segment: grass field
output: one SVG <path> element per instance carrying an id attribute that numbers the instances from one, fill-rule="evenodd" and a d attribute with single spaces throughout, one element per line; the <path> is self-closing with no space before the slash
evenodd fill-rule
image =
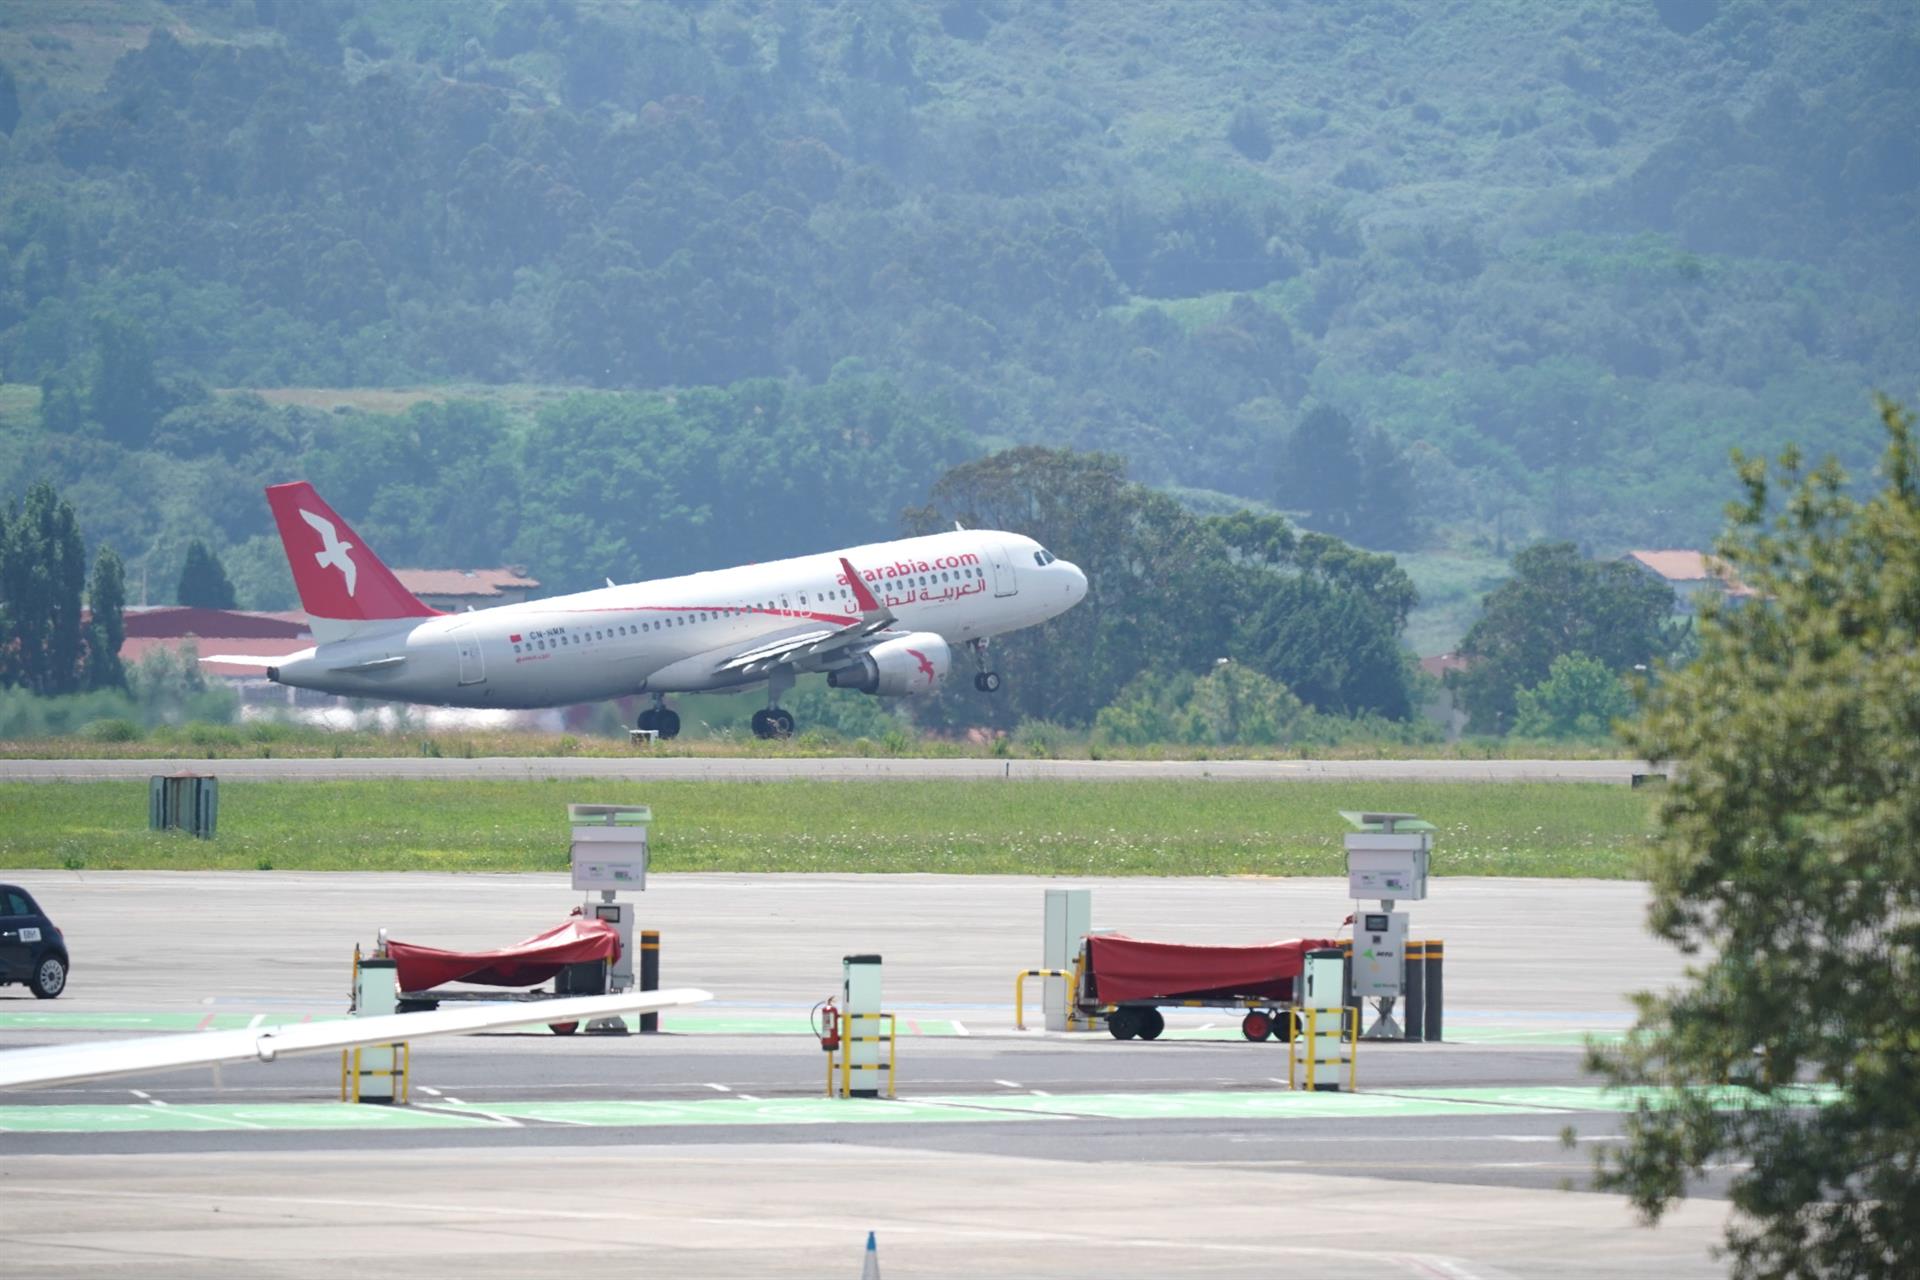
<path id="1" fill-rule="evenodd" d="M 1632 878 L 1651 837 L 1653 803 L 1647 792 L 1599 785 L 1142 782 L 984 782 L 608 783 L 573 781 L 232 782 L 221 788 L 218 838 L 210 842 L 147 831 L 145 783 L 0 784 L 0 868 L 561 871 L 568 863 L 564 805 L 571 801 L 651 804 L 653 865 L 657 871 L 1014 873 L 1096 875 L 1324 875 L 1342 872 L 1340 809 L 1387 807 L 1419 813 L 1440 825 L 1434 867 L 1437 874 Z"/>

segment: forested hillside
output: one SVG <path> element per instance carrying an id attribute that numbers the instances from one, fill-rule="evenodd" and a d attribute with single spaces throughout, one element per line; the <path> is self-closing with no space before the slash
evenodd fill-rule
<path id="1" fill-rule="evenodd" d="M 128 559 L 130 583 L 171 583 L 192 537 L 221 549 L 248 604 L 285 602 L 258 485 L 302 471 L 395 560 L 521 563 L 557 587 L 889 533 L 947 465 L 1014 442 L 1103 450 L 1209 512 L 1266 503 L 1368 547 L 1507 550 L 1542 535 L 1588 549 L 1706 543 L 1731 490 L 1727 451 L 1798 439 L 1866 468 L 1876 444 L 1867 393 L 1920 386 L 1920 21 L 1910 0 L 1589 0 L 1585 4 L 1136 0 L 713 0 L 628 4 L 597 0 L 16 0 L 0 9 L 0 378 L 0 494 L 51 479 Z M 400 386 L 440 382 L 549 388 L 405 415 L 284 409 L 220 392 L 286 386 Z"/>

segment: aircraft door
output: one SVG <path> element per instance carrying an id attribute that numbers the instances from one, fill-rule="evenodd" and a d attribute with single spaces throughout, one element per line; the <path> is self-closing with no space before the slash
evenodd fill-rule
<path id="1" fill-rule="evenodd" d="M 1016 573 L 1007 549 L 1003 545 L 994 544 L 989 546 L 987 553 L 996 598 L 1016 595 L 1018 588 Z"/>
<path id="2" fill-rule="evenodd" d="M 461 630 L 453 633 L 458 655 L 459 670 L 458 683 L 463 686 L 480 683 L 485 680 L 484 662 L 481 648 L 478 638 Z"/>

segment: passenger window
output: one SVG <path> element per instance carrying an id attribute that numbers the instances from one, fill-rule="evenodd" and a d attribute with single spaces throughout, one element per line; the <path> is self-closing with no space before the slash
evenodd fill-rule
<path id="1" fill-rule="evenodd" d="M 10 891 L 6 896 L 9 913 L 14 915 L 23 916 L 36 914 L 34 907 L 19 893 Z"/>

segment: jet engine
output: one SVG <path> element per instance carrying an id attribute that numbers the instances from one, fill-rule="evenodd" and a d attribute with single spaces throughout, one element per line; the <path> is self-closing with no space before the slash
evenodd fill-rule
<path id="1" fill-rule="evenodd" d="M 829 685 L 838 688 L 848 688 L 869 694 L 894 697 L 926 694 L 935 690 L 950 668 L 953 653 L 948 643 L 936 633 L 914 632 L 885 641 L 873 647 L 850 664 L 831 671 L 828 676 Z"/>

